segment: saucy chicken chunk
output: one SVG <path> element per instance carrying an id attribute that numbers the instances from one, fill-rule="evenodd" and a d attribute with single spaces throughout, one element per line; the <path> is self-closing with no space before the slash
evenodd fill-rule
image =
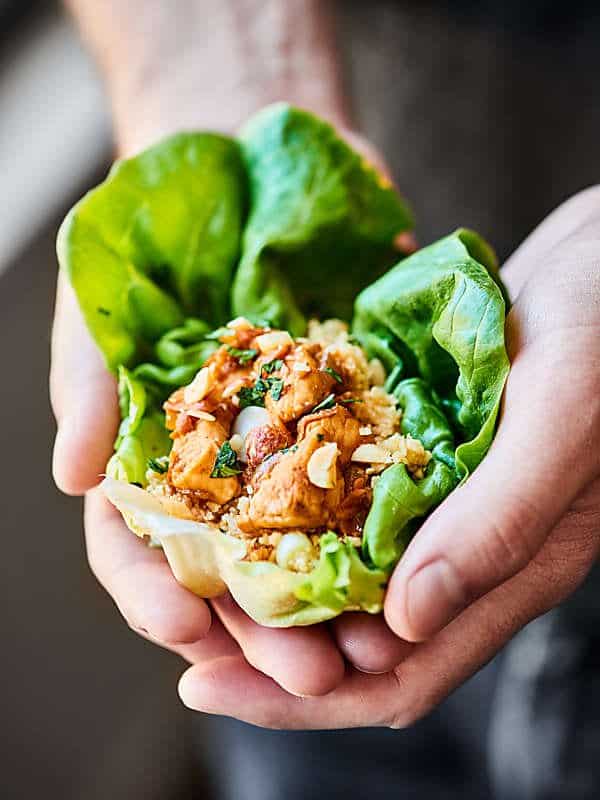
<path id="1" fill-rule="evenodd" d="M 283 380 L 283 389 L 281 395 L 276 398 L 271 394 L 267 394 L 265 404 L 268 411 L 284 423 L 288 423 L 297 419 L 314 408 L 330 393 L 335 383 L 335 379 L 327 372 L 320 369 L 317 359 L 308 346 L 302 344 L 295 347 L 290 354 L 283 359 L 283 366 L 286 375 Z"/>
<path id="2" fill-rule="evenodd" d="M 298 439 L 295 447 L 264 462 L 264 467 L 256 472 L 253 482 L 253 491 L 245 520 L 240 521 L 240 528 L 289 528 L 310 529 L 324 527 L 334 523 L 337 510 L 345 494 L 343 468 L 349 463 L 352 452 L 360 443 L 359 424 L 343 407 L 337 406 L 333 409 L 303 418 L 298 427 Z M 328 443 L 338 447 L 332 474 L 331 488 L 322 488 L 311 481 L 309 473 L 309 463 L 314 453 Z"/>
<path id="3" fill-rule="evenodd" d="M 239 479 L 234 476 L 221 478 L 211 477 L 220 448 L 228 438 L 227 430 L 216 420 L 212 421 L 199 419 L 191 431 L 175 435 L 169 461 L 168 480 L 176 488 L 196 491 L 207 500 L 222 504 L 231 500 L 239 493 L 240 487 Z"/>

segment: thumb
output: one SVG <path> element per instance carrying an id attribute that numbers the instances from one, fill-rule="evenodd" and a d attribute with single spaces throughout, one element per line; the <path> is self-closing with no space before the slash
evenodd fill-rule
<path id="1" fill-rule="evenodd" d="M 386 621 L 396 634 L 409 641 L 422 641 L 434 635 L 471 603 L 521 570 L 538 552 L 551 530 L 595 471 L 600 403 L 593 373 L 582 365 L 582 344 L 574 333 L 561 348 L 541 338 L 516 357 L 507 383 L 503 418 L 491 450 L 465 485 L 452 493 L 417 533 L 390 580 L 385 607 Z"/>
<path id="2" fill-rule="evenodd" d="M 53 471 L 55 482 L 61 490 L 69 494 L 82 494 L 97 483 L 111 453 L 119 419 L 115 379 L 107 370 L 83 320 L 74 292 L 61 274 L 59 278 L 52 341 L 52 360 L 50 378 L 51 401 L 58 425 L 53 458 Z"/>

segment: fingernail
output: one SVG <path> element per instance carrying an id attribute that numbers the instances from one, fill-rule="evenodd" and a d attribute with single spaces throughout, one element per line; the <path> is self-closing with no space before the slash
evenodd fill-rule
<path id="1" fill-rule="evenodd" d="M 426 565 L 409 579 L 407 587 L 406 613 L 410 629 L 419 640 L 428 639 L 443 628 L 462 611 L 466 604 L 465 592 L 454 570 L 447 561 L 440 559 Z"/>

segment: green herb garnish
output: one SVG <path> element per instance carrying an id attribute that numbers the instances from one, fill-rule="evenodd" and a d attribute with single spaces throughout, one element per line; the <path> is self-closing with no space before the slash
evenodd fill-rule
<path id="1" fill-rule="evenodd" d="M 316 413 L 323 410 L 329 409 L 334 407 L 336 403 L 335 394 L 331 393 L 318 404 L 314 407 L 310 413 Z"/>
<path id="2" fill-rule="evenodd" d="M 319 442 L 323 441 L 325 437 L 324 436 L 323 434 L 319 433 L 318 433 L 316 437 Z"/>
<path id="3" fill-rule="evenodd" d="M 270 391 L 271 395 L 275 401 L 279 400 L 282 394 L 284 386 L 283 378 L 270 377 L 265 379 L 261 378 L 257 379 L 253 387 L 242 387 L 238 394 L 240 402 L 240 409 L 250 406 L 255 406 L 264 407 L 266 393 Z"/>
<path id="4" fill-rule="evenodd" d="M 255 406 L 264 407 L 265 404 L 264 399 L 266 393 L 268 389 L 268 385 L 263 379 L 258 379 L 253 387 L 242 387 L 238 393 L 240 410 L 250 406 Z"/>
<path id="5" fill-rule="evenodd" d="M 282 368 L 283 364 L 283 359 L 275 359 L 271 361 L 266 363 L 262 366 L 261 373 L 268 375 L 275 371 L 277 371 Z"/>
<path id="6" fill-rule="evenodd" d="M 238 460 L 236 452 L 233 449 L 229 441 L 225 441 L 219 450 L 210 478 L 225 478 L 234 476 L 243 472 L 244 467 Z"/>
<path id="7" fill-rule="evenodd" d="M 258 355 L 258 351 L 254 349 L 241 349 L 231 346 L 227 346 L 227 351 L 231 356 L 237 360 L 240 365 L 244 365 L 248 363 L 254 359 Z"/>
<path id="8" fill-rule="evenodd" d="M 97 309 L 98 313 L 99 313 L 107 317 L 111 315 L 111 311 L 103 307 L 99 306 Z"/>
<path id="9" fill-rule="evenodd" d="M 346 399 L 341 399 L 340 402 L 344 404 L 362 403 L 365 402 L 361 399 L 357 398 L 350 398 Z"/>
<path id="10" fill-rule="evenodd" d="M 161 474 L 165 474 L 168 470 L 168 466 L 169 460 L 168 456 L 164 456 L 157 458 L 148 458 L 147 463 L 147 467 L 154 472 Z"/>
<path id="11" fill-rule="evenodd" d="M 322 371 L 327 373 L 333 377 L 335 381 L 339 383 L 343 383 L 343 380 L 340 374 L 334 369 L 328 366 L 322 370 Z"/>

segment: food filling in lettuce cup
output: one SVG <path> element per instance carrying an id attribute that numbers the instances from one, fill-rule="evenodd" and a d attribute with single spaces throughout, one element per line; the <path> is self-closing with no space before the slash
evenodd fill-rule
<path id="1" fill-rule="evenodd" d="M 399 234 L 412 229 L 412 215 L 398 194 L 321 120 L 284 104 L 261 111 L 237 140 L 211 134 L 179 134 L 114 167 L 107 180 L 72 209 L 59 231 L 58 258 L 75 291 L 87 324 L 110 369 L 118 374 L 122 422 L 102 487 L 132 531 L 163 551 L 178 581 L 204 598 L 228 591 L 254 620 L 270 626 L 308 625 L 354 609 L 379 613 L 390 573 L 422 521 L 480 462 L 492 442 L 501 394 L 509 367 L 504 344 L 505 299 L 491 248 L 473 232 L 462 229 L 402 260 L 394 246 Z"/>

